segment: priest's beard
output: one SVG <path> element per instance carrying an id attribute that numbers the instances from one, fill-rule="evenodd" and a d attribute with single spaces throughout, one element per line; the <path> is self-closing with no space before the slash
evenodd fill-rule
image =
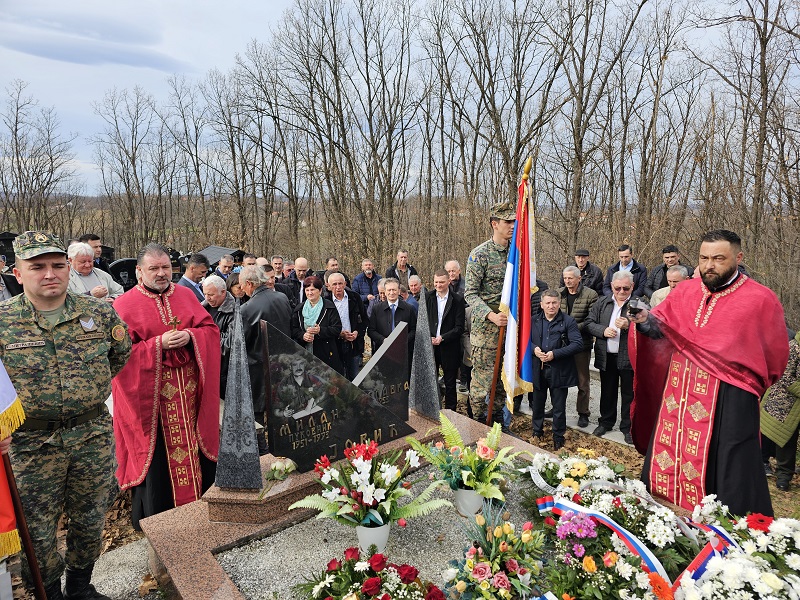
<path id="1" fill-rule="evenodd" d="M 718 273 L 716 272 L 709 272 L 707 271 L 700 274 L 703 282 L 709 290 L 714 291 L 724 285 L 732 279 L 737 270 L 738 266 L 734 265 L 733 267 L 723 272 Z"/>

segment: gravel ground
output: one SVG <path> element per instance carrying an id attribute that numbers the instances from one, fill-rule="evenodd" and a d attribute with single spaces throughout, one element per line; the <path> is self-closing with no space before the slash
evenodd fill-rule
<path id="1" fill-rule="evenodd" d="M 330 519 L 312 519 L 273 535 L 223 553 L 217 557 L 224 570 L 247 598 L 253 600 L 287 600 L 297 598 L 292 586 L 304 581 L 308 575 L 322 572 L 331 558 L 341 558 L 345 549 L 358 544 L 355 530 Z M 386 553 L 391 562 L 412 564 L 420 570 L 420 577 L 438 585 L 442 583 L 441 574 L 449 560 L 460 557 L 470 542 L 462 528 L 466 520 L 450 507 L 410 521 L 405 529 L 393 524 Z M 512 516 L 511 521 L 519 528 L 527 519 L 516 484 L 512 484 L 508 497 L 507 508 Z M 415 495 L 428 485 L 427 476 L 413 487 Z M 452 500 L 452 493 L 448 488 L 437 492 L 438 496 Z M 426 476 L 432 467 L 428 467 L 418 472 Z"/>

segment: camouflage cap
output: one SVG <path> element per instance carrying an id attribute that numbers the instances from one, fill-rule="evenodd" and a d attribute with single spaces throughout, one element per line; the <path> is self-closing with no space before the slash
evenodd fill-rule
<path id="1" fill-rule="evenodd" d="M 43 231 L 26 231 L 16 237 L 12 243 L 16 259 L 30 259 L 43 254 L 52 253 L 67 254 L 62 242 L 58 237 L 51 233 Z"/>
<path id="2" fill-rule="evenodd" d="M 509 221 L 516 220 L 516 207 L 514 203 L 509 201 L 510 202 L 496 203 L 491 206 L 491 217 Z"/>

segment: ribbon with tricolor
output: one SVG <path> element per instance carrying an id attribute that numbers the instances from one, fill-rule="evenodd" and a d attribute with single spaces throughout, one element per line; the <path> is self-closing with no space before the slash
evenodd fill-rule
<path id="1" fill-rule="evenodd" d="M 540 512 L 550 511 L 554 514 L 561 516 L 566 512 L 582 513 L 589 516 L 615 533 L 632 553 L 642 559 L 644 567 L 651 572 L 655 572 L 671 585 L 671 581 L 663 566 L 648 547 L 635 536 L 605 514 L 564 499 L 555 500 L 551 497 L 545 497 L 537 500 Z"/>
<path id="2" fill-rule="evenodd" d="M 6 472 L 3 461 L 0 461 L 0 557 L 14 554 L 20 551 L 21 547 L 19 534 L 16 528 L 16 522 L 12 500 Z M 0 361 L 0 440 L 6 439 L 21 425 L 25 418 L 23 407 L 9 378 Z"/>

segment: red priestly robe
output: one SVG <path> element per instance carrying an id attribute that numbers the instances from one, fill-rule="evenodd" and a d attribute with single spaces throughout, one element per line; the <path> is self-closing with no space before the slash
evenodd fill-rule
<path id="1" fill-rule="evenodd" d="M 649 469 L 652 491 L 688 508 L 706 493 L 705 480 L 720 383 L 724 382 L 760 398 L 768 387 L 781 378 L 788 359 L 788 339 L 781 305 L 774 292 L 742 274 L 729 287 L 711 294 L 699 278 L 685 281 L 670 292 L 665 301 L 652 310 L 664 339 L 650 339 L 631 328 L 628 348 L 635 375 L 635 396 L 632 408 L 632 437 L 637 448 L 643 455 L 651 443 Z"/>
<path id="2" fill-rule="evenodd" d="M 142 484 L 153 459 L 159 422 L 165 438 L 174 498 L 176 506 L 198 499 L 201 494 L 201 483 L 198 450 L 211 460 L 216 462 L 219 446 L 219 411 L 220 333 L 212 318 L 187 288 L 171 285 L 160 297 L 139 284 L 115 301 L 114 308 L 127 324 L 133 344 L 131 358 L 112 382 L 114 409 L 113 417 L 116 441 L 117 477 L 122 490 Z M 162 349 L 161 334 L 172 329 L 173 316 L 179 321 L 178 329 L 188 331 L 192 340 L 186 347 L 171 350 Z"/>

